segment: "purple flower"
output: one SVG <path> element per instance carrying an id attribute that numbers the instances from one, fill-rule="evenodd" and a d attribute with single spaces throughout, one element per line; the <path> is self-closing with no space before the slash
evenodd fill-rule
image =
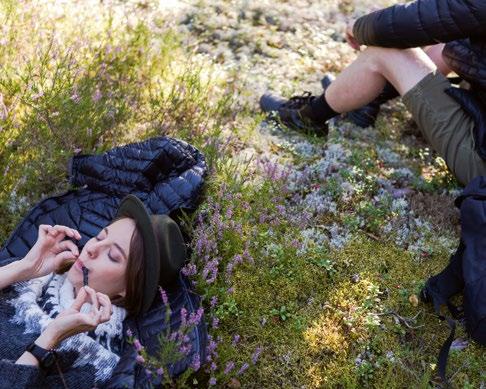
<path id="1" fill-rule="evenodd" d="M 197 267 L 196 265 L 192 263 L 188 263 L 181 270 L 184 275 L 188 277 L 194 276 L 197 272 Z"/>
<path id="2" fill-rule="evenodd" d="M 236 336 L 235 334 L 232 341 L 232 345 L 235 346 L 236 346 L 236 345 L 240 340 L 240 335 L 236 334 Z"/>
<path id="3" fill-rule="evenodd" d="M 233 213 L 232 208 L 228 208 L 226 211 L 226 215 L 225 215 L 227 219 L 231 219 L 233 215 Z"/>
<path id="4" fill-rule="evenodd" d="M 70 97 L 71 100 L 76 103 L 76 104 L 80 102 L 81 98 L 78 94 L 76 90 Z"/>
<path id="5" fill-rule="evenodd" d="M 215 377 L 211 377 L 209 381 L 209 386 L 215 386 L 217 382 L 217 381 Z"/>
<path id="6" fill-rule="evenodd" d="M 261 347 L 257 347 L 255 351 L 252 356 L 252 363 L 255 364 L 256 364 L 260 355 L 263 350 L 263 348 Z"/>
<path id="7" fill-rule="evenodd" d="M 217 368 L 217 364 L 214 362 L 212 362 L 210 366 L 210 370 L 213 371 L 215 371 Z"/>
<path id="8" fill-rule="evenodd" d="M 212 309 L 217 305 L 218 301 L 218 300 L 217 296 L 213 296 L 210 301 L 210 308 Z"/>
<path id="9" fill-rule="evenodd" d="M 162 287 L 159 287 L 161 298 L 165 306 L 168 306 L 169 304 L 169 302 L 168 297 L 165 291 Z"/>
<path id="10" fill-rule="evenodd" d="M 218 268 L 219 260 L 216 258 L 207 263 L 203 270 L 202 276 L 205 281 L 209 284 L 213 283 L 216 279 L 218 271 Z"/>
<path id="11" fill-rule="evenodd" d="M 195 326 L 199 324 L 201 320 L 204 310 L 202 307 L 199 307 L 196 313 L 191 313 L 188 321 L 188 325 L 191 326 Z"/>
<path id="12" fill-rule="evenodd" d="M 224 372 L 225 375 L 229 374 L 234 368 L 235 367 L 235 363 L 232 361 L 231 361 L 227 363 Z"/>
<path id="13" fill-rule="evenodd" d="M 137 355 L 136 360 L 138 363 L 142 364 L 146 361 L 145 360 L 142 355 Z"/>
<path id="14" fill-rule="evenodd" d="M 192 360 L 190 367 L 195 371 L 199 370 L 200 366 L 200 358 L 199 354 L 195 354 Z"/>
<path id="15" fill-rule="evenodd" d="M 184 327 L 186 326 L 187 314 L 187 310 L 185 308 L 181 308 L 180 314 L 181 316 L 181 326 Z"/>
<path id="16" fill-rule="evenodd" d="M 217 347 L 218 343 L 211 339 L 209 339 L 209 344 L 207 346 L 207 353 L 210 354 L 214 352 Z"/>
<path id="17" fill-rule="evenodd" d="M 215 317 L 214 319 L 213 317 L 212 324 L 212 328 L 214 329 L 218 329 L 219 327 L 219 319 Z"/>
<path id="18" fill-rule="evenodd" d="M 149 377 L 153 374 L 152 373 L 149 369 L 145 369 L 145 372 L 148 378 Z"/>
<path id="19" fill-rule="evenodd" d="M 181 354 L 188 355 L 190 352 L 192 348 L 192 345 L 190 344 L 184 344 L 179 347 L 179 351 Z"/>
<path id="20" fill-rule="evenodd" d="M 140 352 L 143 348 L 143 347 L 138 339 L 135 339 L 134 342 L 134 346 L 137 352 Z"/>
<path id="21" fill-rule="evenodd" d="M 95 104 L 96 103 L 102 98 L 102 94 L 100 90 L 99 89 L 98 87 L 92 95 L 92 100 Z"/>
<path id="22" fill-rule="evenodd" d="M 164 369 L 161 367 L 156 370 L 156 374 L 159 376 L 163 376 L 164 374 Z"/>
<path id="23" fill-rule="evenodd" d="M 132 337 L 133 334 L 130 328 L 128 328 L 126 332 L 126 333 L 128 337 Z"/>
<path id="24" fill-rule="evenodd" d="M 244 363 L 238 372 L 237 375 L 241 375 L 242 374 L 249 368 L 249 364 L 248 363 Z"/>

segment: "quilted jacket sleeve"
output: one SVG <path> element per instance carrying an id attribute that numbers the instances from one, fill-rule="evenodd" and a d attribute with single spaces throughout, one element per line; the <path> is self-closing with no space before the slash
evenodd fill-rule
<path id="1" fill-rule="evenodd" d="M 73 157 L 70 163 L 69 171 L 71 184 L 75 186 L 84 186 L 93 191 L 105 193 L 119 198 L 131 193 L 136 195 L 145 202 L 153 212 L 166 213 L 176 208 L 183 208 L 194 209 L 200 193 L 206 171 L 206 164 L 203 156 L 197 149 L 183 141 L 165 137 L 159 137 L 140 142 L 115 148 L 101 155 L 85 155 Z"/>
<path id="2" fill-rule="evenodd" d="M 4 360 L 0 360 L 0 367 L 1 377 L 0 388 L 13 388 L 22 389 L 42 387 L 46 385 L 45 376 L 41 373 L 40 369 L 34 366 L 15 364 L 15 362 L 3 359 Z"/>
<path id="3" fill-rule="evenodd" d="M 395 5 L 366 15 L 358 19 L 354 26 L 353 32 L 359 43 L 372 46 L 403 48 L 418 47 L 470 37 L 486 36 L 486 0 L 416 0 L 410 3 Z"/>

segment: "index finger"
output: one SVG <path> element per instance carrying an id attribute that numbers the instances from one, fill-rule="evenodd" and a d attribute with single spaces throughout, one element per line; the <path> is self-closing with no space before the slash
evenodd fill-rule
<path id="1" fill-rule="evenodd" d="M 71 308 L 72 308 L 79 312 L 79 311 L 84 303 L 86 302 L 87 294 L 87 293 L 84 287 L 83 287 L 79 289 L 79 290 L 75 300 L 73 302 L 71 306 Z"/>
<path id="2" fill-rule="evenodd" d="M 56 225 L 51 229 L 53 230 L 57 233 L 61 232 L 62 233 L 66 236 L 73 238 L 78 240 L 81 239 L 81 236 L 78 231 L 69 227 L 61 225 Z"/>

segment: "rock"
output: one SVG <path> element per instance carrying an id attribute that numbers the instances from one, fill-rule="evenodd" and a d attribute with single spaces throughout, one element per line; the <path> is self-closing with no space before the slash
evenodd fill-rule
<path id="1" fill-rule="evenodd" d="M 265 20 L 268 24 L 273 25 L 278 25 L 278 19 L 274 16 L 270 15 L 266 15 L 268 16 L 265 16 Z"/>
<path id="2" fill-rule="evenodd" d="M 206 43 L 203 43 L 199 45 L 196 51 L 199 54 L 211 54 L 212 50 L 212 46 Z"/>

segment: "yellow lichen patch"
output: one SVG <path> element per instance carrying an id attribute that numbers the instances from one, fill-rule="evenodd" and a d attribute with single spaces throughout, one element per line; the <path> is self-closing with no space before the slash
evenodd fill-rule
<path id="1" fill-rule="evenodd" d="M 310 327 L 304 332 L 304 338 L 308 345 L 311 352 L 316 354 L 333 355 L 347 355 L 348 345 L 347 338 L 344 333 L 342 326 L 336 324 L 334 319 L 321 315 L 318 320 L 312 323 Z"/>

